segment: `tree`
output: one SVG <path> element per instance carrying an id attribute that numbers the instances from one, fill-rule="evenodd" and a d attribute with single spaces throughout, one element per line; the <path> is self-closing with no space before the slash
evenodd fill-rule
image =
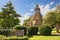
<path id="1" fill-rule="evenodd" d="M 5 5 L 4 6 L 2 9 L 2 17 L 1 15 L 2 20 L 0 25 L 2 26 L 0 27 L 7 28 L 13 27 L 18 24 L 19 24 L 20 20 L 19 22 L 19 17 L 22 17 L 20 15 L 15 12 L 17 11 L 15 11 L 13 6 L 11 2 L 10 1 Z"/>
<path id="2" fill-rule="evenodd" d="M 60 22 L 60 5 L 59 3 L 56 7 L 56 28 L 57 32 L 59 32 Z"/>
<path id="3" fill-rule="evenodd" d="M 0 24 L 1 24 L 2 18 L 2 12 L 0 12 Z M 1 28 L 1 25 L 0 26 Z"/>
<path id="4" fill-rule="evenodd" d="M 55 18 L 56 20 L 56 13 L 53 11 L 49 11 L 51 12 L 47 12 L 47 13 L 44 17 L 46 18 L 43 18 L 43 23 L 46 24 L 53 26 L 54 26 L 54 25 L 56 22 Z"/>
<path id="5" fill-rule="evenodd" d="M 60 13 L 60 5 L 59 3 L 56 7 L 56 12 L 59 13 Z"/>
<path id="6" fill-rule="evenodd" d="M 32 16 L 27 19 L 25 20 L 24 21 L 23 25 L 26 26 L 27 26 L 27 22 L 29 22 Z"/>
<path id="7" fill-rule="evenodd" d="M 57 23 L 60 23 L 60 4 L 56 6 L 56 17 Z"/>
<path id="8" fill-rule="evenodd" d="M 43 23 L 46 24 L 56 27 L 56 31 L 59 32 L 60 22 L 60 4 L 58 4 L 55 9 L 55 11 L 51 11 L 46 14 L 45 18 L 43 18 Z"/>

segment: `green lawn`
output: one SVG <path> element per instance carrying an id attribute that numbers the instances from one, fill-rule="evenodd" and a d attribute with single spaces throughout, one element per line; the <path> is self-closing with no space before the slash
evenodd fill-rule
<path id="1" fill-rule="evenodd" d="M 60 33 L 56 33 L 56 31 L 52 31 L 52 35 L 50 36 L 46 36 L 36 35 L 32 37 L 29 38 L 29 40 L 60 40 Z"/>
<path id="2" fill-rule="evenodd" d="M 60 40 L 60 36 L 34 36 L 31 38 L 28 39 L 30 40 Z"/>

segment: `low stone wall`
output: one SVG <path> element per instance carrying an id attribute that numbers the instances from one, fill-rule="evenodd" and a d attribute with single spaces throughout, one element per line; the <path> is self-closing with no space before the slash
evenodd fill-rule
<path id="1" fill-rule="evenodd" d="M 13 32 L 9 35 L 12 36 L 24 36 L 24 30 L 17 30 Z"/>

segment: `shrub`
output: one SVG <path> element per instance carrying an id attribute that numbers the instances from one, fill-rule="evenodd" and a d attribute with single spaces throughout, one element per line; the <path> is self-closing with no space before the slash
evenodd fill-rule
<path id="1" fill-rule="evenodd" d="M 50 26 L 46 25 L 42 25 L 39 27 L 39 31 L 41 35 L 51 35 L 52 28 Z"/>
<path id="2" fill-rule="evenodd" d="M 32 26 L 34 27 L 30 27 L 28 31 L 28 35 L 36 35 L 38 31 L 38 27 Z"/>
<path id="3" fill-rule="evenodd" d="M 27 33 L 27 28 L 23 26 L 17 25 L 13 28 L 16 30 L 24 30 L 24 35 L 28 34 Z"/>
<path id="4" fill-rule="evenodd" d="M 0 29 L 0 35 L 8 36 L 10 34 L 10 30 L 6 29 Z"/>

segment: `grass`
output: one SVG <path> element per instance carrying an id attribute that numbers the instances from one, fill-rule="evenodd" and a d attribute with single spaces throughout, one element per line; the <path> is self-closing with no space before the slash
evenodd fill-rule
<path id="1" fill-rule="evenodd" d="M 30 40 L 60 40 L 60 36 L 34 36 L 31 38 L 28 39 Z"/>
<path id="2" fill-rule="evenodd" d="M 29 40 L 60 40 L 60 33 L 56 33 L 55 29 L 54 31 L 53 29 L 52 34 L 51 36 L 47 36 L 37 35 L 30 37 Z"/>
<path id="3" fill-rule="evenodd" d="M 28 37 L 26 36 L 21 37 L 13 36 L 9 36 L 7 37 L 0 35 L 0 40 L 28 40 Z"/>

